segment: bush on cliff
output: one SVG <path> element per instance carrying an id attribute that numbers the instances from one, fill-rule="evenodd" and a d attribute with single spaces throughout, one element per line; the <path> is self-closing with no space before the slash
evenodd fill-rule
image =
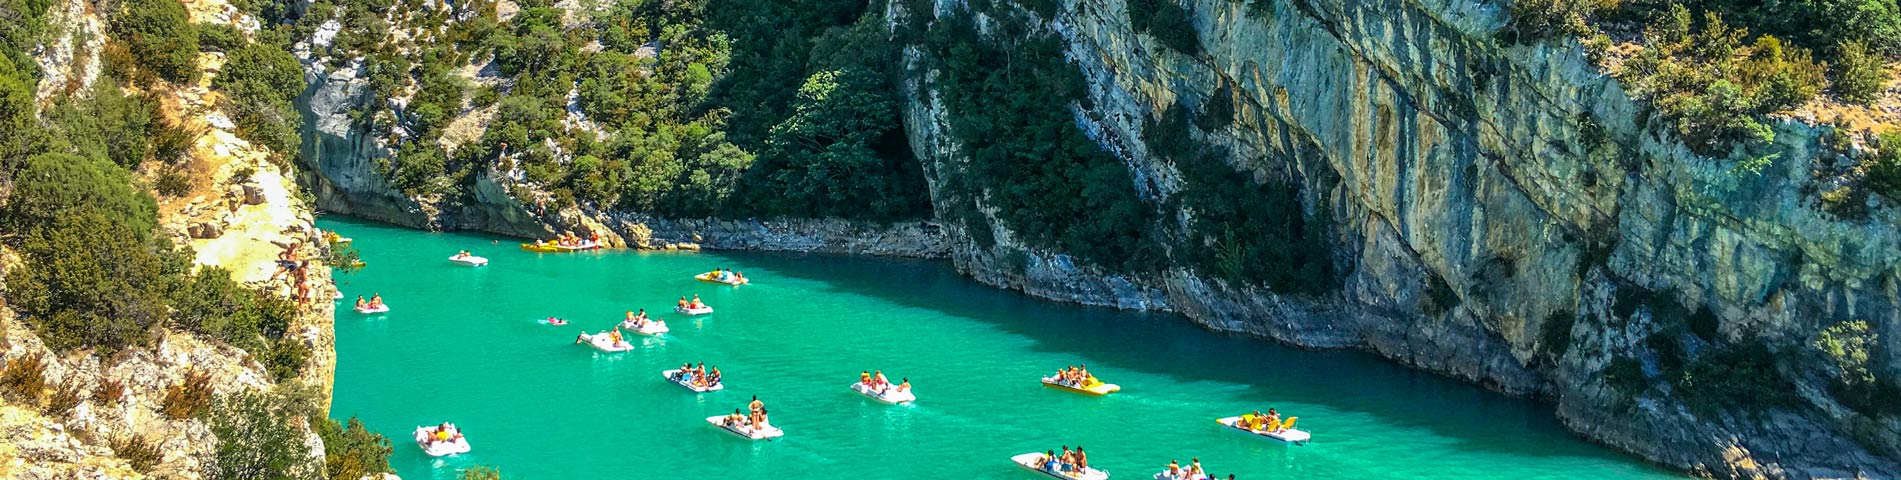
<path id="1" fill-rule="evenodd" d="M 1838 401 L 1854 410 L 1870 417 L 1901 414 L 1901 386 L 1879 377 L 1875 359 L 1880 358 L 1881 340 L 1868 322 L 1858 320 L 1839 323 L 1824 329 L 1812 344 L 1829 361 L 1834 379 L 1831 384 L 1831 392 Z"/>
<path id="2" fill-rule="evenodd" d="M 190 83 L 198 78 L 197 56 L 200 48 L 198 34 L 182 2 L 169 1 L 129 1 L 120 3 L 121 11 L 112 16 L 111 32 L 114 38 L 128 43 L 132 55 L 141 67 L 166 80 L 176 83 Z"/>
<path id="3" fill-rule="evenodd" d="M 1070 103 L 1083 97 L 1082 79 L 1077 69 L 1064 58 L 1060 40 L 1051 35 L 1035 35 L 1016 41 L 989 40 L 978 34 L 967 12 L 945 18 L 921 47 L 935 58 L 939 73 L 938 86 L 951 117 L 951 130 L 970 161 L 961 174 L 969 180 L 967 195 L 981 196 L 984 203 L 997 209 L 995 216 L 1027 245 L 1063 251 L 1098 265 L 1131 271 L 1153 270 L 1162 252 L 1149 232 L 1154 213 L 1135 190 L 1134 180 L 1126 167 L 1083 133 L 1071 115 Z"/>
<path id="4" fill-rule="evenodd" d="M 240 392 L 218 399 L 206 422 L 218 441 L 210 461 L 203 464 L 205 478 L 222 479 L 313 479 L 323 475 L 325 466 L 314 462 L 305 443 L 306 435 L 301 423 L 293 420 L 309 419 L 313 405 L 309 401 L 284 392 L 266 394 L 251 392 Z"/>
<path id="5" fill-rule="evenodd" d="M 1136 33 L 1148 35 L 1159 43 L 1182 54 L 1193 56 L 1201 51 L 1191 12 L 1174 0 L 1130 0 L 1127 4 L 1127 11 L 1130 24 Z"/>
<path id="6" fill-rule="evenodd" d="M 222 70 L 212 84 L 229 95 L 231 101 L 225 106 L 237 127 L 237 133 L 247 140 L 270 148 L 275 155 L 294 156 L 298 154 L 301 141 L 297 127 L 302 121 L 291 101 L 304 89 L 302 65 L 289 51 L 288 43 L 281 34 L 266 31 L 260 34 L 257 40 L 231 52 Z"/>
<path id="7" fill-rule="evenodd" d="M 359 480 L 368 475 L 390 472 L 389 457 L 393 451 L 389 440 L 382 435 L 368 430 L 359 418 L 353 416 L 343 424 L 334 419 L 313 415 L 307 420 L 314 426 L 325 447 L 325 470 L 330 480 Z"/>
<path id="8" fill-rule="evenodd" d="M 1145 123 L 1142 138 L 1151 156 L 1169 161 L 1181 172 L 1184 186 L 1178 198 L 1191 215 L 1187 241 L 1177 253 L 1186 256 L 1199 271 L 1242 284 L 1264 285 L 1283 293 L 1312 294 L 1327 292 L 1339 287 L 1332 274 L 1332 258 L 1324 233 L 1325 219 L 1318 215 L 1310 219 L 1298 199 L 1299 185 L 1287 180 L 1256 181 L 1252 173 L 1242 173 L 1229 164 L 1230 153 L 1226 148 L 1198 141 L 1190 129 L 1190 115 L 1177 103 L 1157 118 Z"/>
<path id="9" fill-rule="evenodd" d="M 1879 135 L 1875 144 L 1876 152 L 1867 162 L 1864 168 L 1866 181 L 1875 192 L 1891 200 L 1901 200 L 1901 127 L 1894 127 Z"/>
<path id="10" fill-rule="evenodd" d="M 1719 16 L 1709 12 L 1700 28 L 1694 26 L 1689 10 L 1679 4 L 1671 9 L 1668 19 L 1645 31 L 1652 44 L 1625 62 L 1614 74 L 1631 88 L 1631 93 L 1655 106 L 1659 117 L 1692 151 L 1705 156 L 1726 157 L 1738 146 L 1762 148 L 1774 140 L 1773 130 L 1761 120 L 1764 115 L 1796 107 L 1814 97 L 1828 84 L 1822 66 L 1813 61 L 1807 49 L 1785 44 L 1774 36 L 1759 36 L 1749 46 L 1742 43 L 1748 31 L 1729 27 Z"/>
<path id="11" fill-rule="evenodd" d="M 1755 411 L 1788 405 L 1795 400 L 1793 386 L 1775 367 L 1775 354 L 1759 342 L 1736 345 L 1725 345 L 1702 353 L 1673 377 L 1672 382 L 1676 394 L 1691 410 L 1701 414 L 1711 414 L 1730 409 L 1745 411 Z"/>

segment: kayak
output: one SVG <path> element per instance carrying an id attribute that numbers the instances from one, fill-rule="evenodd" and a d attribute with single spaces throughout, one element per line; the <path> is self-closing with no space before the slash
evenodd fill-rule
<path id="1" fill-rule="evenodd" d="M 714 313 L 712 307 L 704 305 L 697 308 L 680 307 L 676 305 L 675 312 L 688 315 L 701 315 Z"/>
<path id="2" fill-rule="evenodd" d="M 414 438 L 420 448 L 427 454 L 433 457 L 439 457 L 464 453 L 468 453 L 471 449 L 469 443 L 454 426 L 450 426 L 453 437 L 446 441 L 430 441 L 439 427 L 433 427 L 421 426 L 417 427 L 414 433 Z"/>
<path id="3" fill-rule="evenodd" d="M 569 323 L 567 320 L 555 318 L 551 318 L 544 321 L 546 324 L 554 326 L 561 326 L 566 325 Z"/>
<path id="4" fill-rule="evenodd" d="M 782 437 L 784 433 L 781 429 L 767 424 L 757 429 L 744 425 L 725 425 L 726 415 L 707 417 L 707 421 L 712 425 L 721 430 L 751 440 L 758 440 Z"/>
<path id="5" fill-rule="evenodd" d="M 1036 467 L 1038 463 L 1044 459 L 1046 455 L 1040 452 L 1031 452 L 1011 457 L 1012 462 L 1025 469 L 1049 477 L 1067 480 L 1106 480 L 1110 475 L 1106 472 L 1093 468 L 1087 468 L 1079 472 L 1072 471 L 1056 472 Z"/>
<path id="6" fill-rule="evenodd" d="M 1311 434 L 1305 431 L 1292 428 L 1298 417 L 1288 417 L 1281 425 L 1281 430 L 1277 432 L 1256 430 L 1252 430 L 1238 425 L 1238 422 L 1244 417 L 1238 416 L 1217 419 L 1218 423 L 1232 430 L 1260 437 L 1292 443 L 1304 443 L 1310 441 Z"/>
<path id="7" fill-rule="evenodd" d="M 881 394 L 874 390 L 869 386 L 861 382 L 850 384 L 851 389 L 856 392 L 867 397 L 880 402 L 893 405 L 913 402 L 917 399 L 912 391 L 898 391 L 895 385 L 886 388 L 885 392 Z"/>
<path id="8" fill-rule="evenodd" d="M 368 305 L 356 307 L 353 309 L 360 314 L 375 314 L 388 312 L 390 309 L 386 303 L 381 305 L 376 305 L 372 306 Z"/>
<path id="9" fill-rule="evenodd" d="M 488 264 L 488 258 L 477 256 L 453 256 L 449 257 L 449 261 L 463 265 L 480 267 Z"/>
<path id="10" fill-rule="evenodd" d="M 749 280 L 741 278 L 736 278 L 729 280 L 721 280 L 714 277 L 714 273 L 709 272 L 701 274 L 695 276 L 696 279 L 704 282 L 724 284 L 734 286 L 743 285 L 749 283 Z"/>
<path id="11" fill-rule="evenodd" d="M 620 342 L 613 342 L 607 332 L 590 335 L 584 333 L 577 339 L 577 343 L 586 343 L 598 350 L 611 353 L 630 351 L 634 348 L 632 344 L 628 342 L 623 338 Z"/>
<path id="12" fill-rule="evenodd" d="M 351 243 L 354 239 L 347 237 L 343 237 L 335 233 L 328 233 L 324 236 L 328 242 L 334 244 Z"/>
<path id="13" fill-rule="evenodd" d="M 1073 386 L 1061 383 L 1054 377 L 1045 377 L 1041 379 L 1044 386 L 1055 389 L 1093 396 L 1100 396 L 1119 391 L 1120 387 L 1114 384 L 1109 384 L 1101 382 L 1093 377 L 1090 377 L 1088 382 L 1083 386 Z"/>
<path id="14" fill-rule="evenodd" d="M 527 251 L 549 253 L 572 252 L 599 249 L 601 245 L 591 241 L 569 246 L 556 243 L 526 243 L 520 244 L 520 248 Z"/>
<path id="15" fill-rule="evenodd" d="M 620 323 L 620 328 L 642 335 L 655 336 L 666 333 L 670 331 L 664 321 L 650 319 L 644 325 L 636 326 L 630 321 L 624 321 Z"/>
<path id="16" fill-rule="evenodd" d="M 710 386 L 698 386 L 694 385 L 689 381 L 676 380 L 675 375 L 681 370 L 675 369 L 663 371 L 663 377 L 670 382 L 688 389 L 697 393 L 705 393 L 723 390 L 723 382 L 714 384 Z"/>

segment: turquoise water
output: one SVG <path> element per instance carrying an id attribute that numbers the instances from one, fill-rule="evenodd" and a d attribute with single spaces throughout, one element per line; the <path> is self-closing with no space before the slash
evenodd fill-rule
<path id="1" fill-rule="evenodd" d="M 405 479 L 453 478 L 458 469 L 479 464 L 498 466 L 509 479 L 657 478 L 972 478 L 1033 479 L 1008 461 L 1013 454 L 1082 445 L 1095 465 L 1121 479 L 1147 478 L 1170 460 L 1197 457 L 1214 473 L 1248 479 L 1680 478 L 1636 460 L 1573 438 L 1554 420 L 1549 408 L 1401 368 L 1362 353 L 1301 351 L 1208 333 L 1177 317 L 1055 304 L 981 286 L 939 262 L 754 253 L 641 253 L 534 254 L 517 250 L 515 241 L 475 235 L 426 233 L 327 217 L 319 224 L 353 238 L 368 267 L 338 279 L 347 298 L 381 292 L 394 311 L 380 316 L 360 316 L 341 303 L 336 324 L 339 357 L 333 417 L 359 416 L 395 442 L 392 464 Z M 605 354 L 571 342 L 578 331 L 607 329 L 631 308 L 646 308 L 669 322 L 671 335 L 641 341 L 631 353 Z M 1267 441 L 1222 429 L 1213 419 L 1267 406 L 1298 417 L 1316 439 L 1302 447 Z M 741 408 L 756 393 L 787 437 L 752 443 L 716 430 L 702 419 Z M 920 401 L 903 407 L 874 403 L 847 389 L 860 370 L 911 378 Z M 440 459 L 425 457 L 409 439 L 415 425 L 457 422 L 473 444 L 473 453 Z M 1078 362 L 1124 391 L 1100 399 L 1045 389 L 1037 377 Z M 697 396 L 660 378 L 659 371 L 700 360 L 724 370 L 727 390 Z M 740 269 L 756 283 L 736 288 L 699 282 L 690 276 L 720 265 Z M 696 293 L 718 312 L 691 319 L 670 312 L 676 298 Z M 492 259 L 487 268 L 456 267 L 445 258 L 461 248 Z M 550 314 L 575 321 L 566 327 L 540 324 Z"/>

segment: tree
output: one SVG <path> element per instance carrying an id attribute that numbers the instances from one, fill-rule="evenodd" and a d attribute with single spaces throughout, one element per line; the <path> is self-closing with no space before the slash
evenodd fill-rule
<path id="1" fill-rule="evenodd" d="M 269 395 L 251 392 L 240 392 L 218 400 L 209 419 L 209 428 L 218 441 L 210 461 L 203 465 L 205 478 L 226 480 L 315 480 L 323 474 L 325 465 L 316 464 L 305 444 L 306 434 L 297 424 L 285 420 L 309 418 L 301 411 L 310 407 L 285 395 Z"/>
<path id="2" fill-rule="evenodd" d="M 300 135 L 296 127 L 302 121 L 290 101 L 304 90 L 302 66 L 289 50 L 262 34 L 259 41 L 240 48 L 230 54 L 222 70 L 213 83 L 214 87 L 224 90 L 232 100 L 231 110 L 240 135 L 250 141 L 269 147 L 277 154 L 294 155 L 298 153 Z"/>
<path id="3" fill-rule="evenodd" d="M 113 17 L 112 28 L 115 37 L 127 42 L 133 55 L 141 65 L 163 79 L 177 83 L 188 83 L 196 79 L 199 71 L 196 60 L 200 48 L 198 33 L 182 3 L 174 1 L 132 1 L 121 3 L 122 11 Z"/>
<path id="4" fill-rule="evenodd" d="M 793 104 L 794 114 L 773 128 L 762 159 L 751 174 L 757 191 L 778 193 L 777 198 L 757 202 L 767 213 L 790 214 L 805 212 L 822 215 L 890 219 L 910 213 L 910 205 L 900 199 L 914 193 L 904 191 L 906 172 L 889 167 L 871 145 L 896 127 L 896 102 L 885 93 L 884 80 L 866 69 L 850 67 L 816 73 L 806 80 Z"/>
<path id="5" fill-rule="evenodd" d="M 352 416 L 345 424 L 333 419 L 312 417 L 309 422 L 317 426 L 317 432 L 323 441 L 325 449 L 325 470 L 330 480 L 359 480 L 368 475 L 391 471 L 388 459 L 393 451 L 389 440 L 382 435 L 368 430 L 359 418 Z"/>
<path id="6" fill-rule="evenodd" d="M 1850 40 L 1839 45 L 1837 49 L 1837 61 L 1833 85 L 1835 92 L 1847 101 L 1864 103 L 1873 101 L 1887 87 L 1888 76 L 1884 59 L 1870 50 L 1860 41 Z"/>

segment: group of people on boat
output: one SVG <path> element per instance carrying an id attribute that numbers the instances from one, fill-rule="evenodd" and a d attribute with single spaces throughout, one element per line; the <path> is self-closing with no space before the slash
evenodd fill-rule
<path id="1" fill-rule="evenodd" d="M 719 268 L 707 274 L 709 278 L 719 282 L 732 283 L 744 283 L 747 281 L 742 272 L 738 272 L 727 268 Z"/>
<path id="2" fill-rule="evenodd" d="M 371 296 L 367 302 L 364 297 L 359 295 L 355 304 L 355 308 L 361 310 L 372 310 L 385 306 L 379 292 Z"/>
<path id="3" fill-rule="evenodd" d="M 1057 372 L 1051 377 L 1059 383 L 1070 387 L 1083 388 L 1088 386 L 1094 377 L 1089 373 L 1085 365 L 1079 366 L 1070 366 Z"/>
<path id="4" fill-rule="evenodd" d="M 870 372 L 861 371 L 861 375 L 860 384 L 864 385 L 868 391 L 874 392 L 880 395 L 884 395 L 889 389 L 893 388 L 891 384 L 881 370 Z M 900 384 L 895 387 L 897 392 L 908 392 L 912 387 L 908 381 L 908 377 L 903 377 Z"/>
<path id="5" fill-rule="evenodd" d="M 1055 474 L 1072 475 L 1078 475 L 1088 470 L 1089 466 L 1087 455 L 1081 446 L 1077 446 L 1073 451 L 1065 444 L 1060 455 L 1056 454 L 1054 450 L 1048 451 L 1033 467 Z"/>
<path id="6" fill-rule="evenodd" d="M 671 379 L 677 382 L 686 383 L 698 388 L 708 388 L 720 385 L 721 373 L 717 366 L 710 369 L 701 361 L 696 367 L 691 362 L 683 363 Z M 755 396 L 754 404 L 758 404 Z"/>
<path id="7" fill-rule="evenodd" d="M 742 415 L 740 409 L 735 409 L 735 411 L 722 420 L 722 425 L 730 427 L 744 427 L 756 429 L 770 426 L 767 416 L 767 411 L 755 394 L 751 399 L 747 409 L 749 413 Z"/>
<path id="8" fill-rule="evenodd" d="M 451 258 L 459 260 L 468 258 L 472 256 L 470 252 L 466 250 L 461 250 Z"/>
<path id="9" fill-rule="evenodd" d="M 624 343 L 624 338 L 618 327 L 606 332 L 611 345 L 620 345 Z M 576 343 L 592 343 L 592 336 L 583 330 L 577 338 Z"/>
<path id="10" fill-rule="evenodd" d="M 443 423 L 428 432 L 427 441 L 432 444 L 442 442 L 451 442 L 461 439 L 462 435 L 454 425 L 449 423 Z"/>
<path id="11" fill-rule="evenodd" d="M 1154 478 L 1160 480 L 1182 480 L 1213 479 L 1213 475 L 1207 473 L 1200 464 L 1198 457 L 1191 459 L 1191 463 L 1185 467 L 1181 466 L 1177 461 L 1172 459 L 1162 472 Z M 1231 480 L 1236 477 L 1232 474 L 1226 477 Z"/>
<path id="12" fill-rule="evenodd" d="M 704 308 L 705 304 L 701 300 L 699 295 L 693 294 L 690 302 L 686 296 L 681 296 L 678 302 L 678 307 L 682 309 L 686 309 L 690 310 Z"/>
<path id="13" fill-rule="evenodd" d="M 627 311 L 624 323 L 635 329 L 644 328 L 652 321 L 648 316 L 644 309 L 640 309 L 637 313 L 633 311 Z"/>
<path id="14" fill-rule="evenodd" d="M 1266 414 L 1256 410 L 1249 414 L 1243 415 L 1236 423 L 1236 427 L 1255 432 L 1279 433 L 1285 430 L 1285 426 L 1282 421 L 1281 415 L 1273 408 L 1269 408 Z"/>
<path id="15" fill-rule="evenodd" d="M 577 248 L 599 245 L 599 234 L 592 234 L 585 239 L 571 232 L 565 232 L 557 236 L 555 240 L 548 242 L 544 242 L 544 244 L 551 243 L 562 247 Z"/>

